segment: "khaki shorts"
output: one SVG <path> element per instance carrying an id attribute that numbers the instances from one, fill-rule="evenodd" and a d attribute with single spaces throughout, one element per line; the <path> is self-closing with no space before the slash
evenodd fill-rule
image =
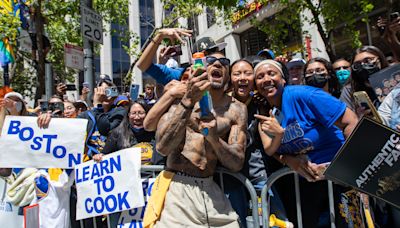
<path id="1" fill-rule="evenodd" d="M 160 228 L 164 227 L 168 228 L 183 227 L 235 227 L 235 228 L 239 227 L 238 216 L 232 208 L 229 201 L 217 184 L 213 181 L 212 177 L 204 178 L 199 178 L 191 177 L 175 174 L 167 192 L 163 209 L 159 220 L 154 227 Z"/>

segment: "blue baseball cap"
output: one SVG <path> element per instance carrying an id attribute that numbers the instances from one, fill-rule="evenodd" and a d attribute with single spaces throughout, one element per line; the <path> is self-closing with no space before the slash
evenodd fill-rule
<path id="1" fill-rule="evenodd" d="M 275 59 L 275 56 L 273 52 L 271 51 L 273 50 L 268 49 L 264 49 L 260 51 L 257 54 L 257 56 L 266 57 L 264 58 L 271 59 Z"/>
<path id="2" fill-rule="evenodd" d="M 117 106 L 119 106 L 124 105 L 129 103 L 129 98 L 127 96 L 123 95 L 119 95 L 114 101 L 114 105 Z"/>

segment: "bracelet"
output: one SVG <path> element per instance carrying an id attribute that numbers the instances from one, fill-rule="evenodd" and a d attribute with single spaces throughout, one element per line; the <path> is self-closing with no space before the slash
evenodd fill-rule
<path id="1" fill-rule="evenodd" d="M 191 110 L 195 107 L 194 106 L 190 106 L 190 107 L 185 105 L 182 101 L 181 99 L 180 104 L 180 105 L 186 109 L 187 110 Z"/>
<path id="2" fill-rule="evenodd" d="M 161 43 L 162 42 L 158 42 L 154 41 L 153 37 L 151 40 L 151 42 L 152 42 L 157 45 L 160 45 Z"/>

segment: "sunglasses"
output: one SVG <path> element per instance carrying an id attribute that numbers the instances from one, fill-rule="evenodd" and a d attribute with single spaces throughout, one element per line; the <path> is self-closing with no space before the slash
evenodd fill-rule
<path id="1" fill-rule="evenodd" d="M 211 56 L 206 56 L 206 60 L 207 64 L 210 64 L 208 65 L 215 63 L 217 61 L 219 61 L 222 65 L 227 66 L 231 65 L 230 64 L 230 60 L 229 59 L 224 57 L 222 58 L 218 58 Z"/>
<path id="2" fill-rule="evenodd" d="M 364 60 L 358 61 L 353 63 L 351 67 L 352 69 L 352 70 L 356 71 L 361 69 L 363 65 L 373 65 L 379 62 L 379 60 L 380 59 L 371 57 L 367 57 L 363 59 Z"/>

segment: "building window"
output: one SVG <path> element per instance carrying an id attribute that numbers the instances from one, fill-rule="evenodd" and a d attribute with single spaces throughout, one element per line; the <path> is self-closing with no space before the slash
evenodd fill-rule
<path id="1" fill-rule="evenodd" d="M 191 16 L 193 17 L 189 17 L 187 22 L 188 24 L 188 29 L 193 31 L 193 37 L 197 37 L 199 34 L 199 28 L 198 23 L 197 16 Z"/>
<path id="2" fill-rule="evenodd" d="M 111 38 L 112 44 L 112 56 L 111 54 L 112 62 L 112 68 L 113 76 L 112 74 L 113 80 L 114 82 L 121 92 L 122 90 L 123 92 L 124 85 L 122 84 L 124 80 L 122 80 L 125 76 L 129 69 L 130 68 L 127 69 L 126 65 L 131 63 L 130 62 L 130 58 L 129 56 L 123 47 L 123 45 L 127 45 L 127 42 L 124 42 L 121 40 L 124 35 L 124 31 L 128 30 L 128 25 L 124 26 L 117 24 L 112 23 L 110 28 L 114 31 Z"/>
<path id="3" fill-rule="evenodd" d="M 216 23 L 216 18 L 215 9 L 214 9 L 207 7 L 206 9 L 207 23 L 207 27 L 209 28 Z"/>
<path id="4" fill-rule="evenodd" d="M 140 28 L 140 34 L 141 46 L 143 46 L 148 38 L 152 33 L 155 28 L 154 4 L 154 1 L 150 0 L 139 0 L 139 8 Z"/>
<path id="5" fill-rule="evenodd" d="M 246 56 L 255 55 L 261 50 L 264 48 L 268 48 L 270 46 L 269 45 L 267 41 L 267 35 L 263 32 L 254 27 L 247 30 L 240 34 L 241 50 L 242 56 Z"/>

